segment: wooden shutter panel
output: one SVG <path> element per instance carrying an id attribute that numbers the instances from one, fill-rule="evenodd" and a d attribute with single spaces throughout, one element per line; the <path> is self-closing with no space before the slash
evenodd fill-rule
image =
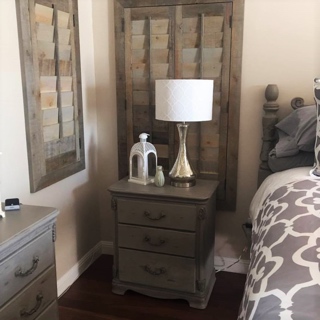
<path id="1" fill-rule="evenodd" d="M 78 28 L 75 24 L 77 20 L 77 8 L 76 1 L 70 0 L 22 0 L 17 2 L 22 62 L 26 117 L 31 192 L 37 191 L 72 174 L 85 168 L 84 157 L 82 107 L 81 88 L 80 58 Z"/>
<path id="2" fill-rule="evenodd" d="M 219 180 L 218 198 L 224 207 L 234 208 L 236 199 L 238 131 L 239 111 L 242 32 L 243 10 L 243 0 L 234 0 L 222 2 L 215 0 L 181 0 L 173 2 L 168 0 L 157 1 L 149 0 L 138 1 L 116 0 L 115 6 L 117 73 L 119 175 L 120 179 L 128 174 L 128 161 L 130 149 L 138 140 L 138 135 L 142 132 L 150 133 L 150 140 L 157 148 L 159 162 L 167 171 L 171 169 L 174 163 L 178 148 L 178 136 L 175 124 L 155 120 L 154 85 L 156 79 L 213 79 L 215 83 L 214 92 L 213 121 L 190 124 L 187 146 L 192 165 L 198 172 L 199 178 Z M 231 28 L 233 15 L 233 24 L 236 28 Z"/>

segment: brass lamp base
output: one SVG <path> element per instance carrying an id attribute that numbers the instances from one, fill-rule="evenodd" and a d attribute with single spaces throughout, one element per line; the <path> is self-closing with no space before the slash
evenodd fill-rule
<path id="1" fill-rule="evenodd" d="M 171 178 L 170 182 L 170 186 L 171 185 L 175 187 L 186 188 L 191 187 L 196 185 L 196 181 L 194 177 L 194 180 L 190 181 L 183 181 L 183 179 L 180 180 L 176 178 Z"/>
<path id="2" fill-rule="evenodd" d="M 196 176 L 190 165 L 187 157 L 186 142 L 187 133 L 189 125 L 184 123 L 178 123 L 177 126 L 178 131 L 180 140 L 179 145 L 179 150 L 177 158 L 173 167 L 169 174 L 170 179 L 170 183 L 172 186 L 186 188 L 194 186 L 196 183 Z"/>

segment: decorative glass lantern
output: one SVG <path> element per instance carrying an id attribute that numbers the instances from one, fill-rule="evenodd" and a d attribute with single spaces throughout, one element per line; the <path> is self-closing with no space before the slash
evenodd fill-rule
<path id="1" fill-rule="evenodd" d="M 150 165 L 151 155 L 153 155 L 155 159 L 155 168 L 157 165 L 157 153 L 154 145 L 146 141 L 148 136 L 146 133 L 142 133 L 139 135 L 140 141 L 132 146 L 130 153 L 130 157 L 129 161 L 130 171 L 129 182 L 132 182 L 144 185 L 146 185 L 154 182 L 154 177 L 150 175 Z"/>

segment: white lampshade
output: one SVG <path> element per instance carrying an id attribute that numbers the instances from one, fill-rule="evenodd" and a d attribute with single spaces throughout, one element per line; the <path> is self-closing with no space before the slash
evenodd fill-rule
<path id="1" fill-rule="evenodd" d="M 212 119 L 212 112 L 214 80 L 192 79 L 171 79 L 169 80 L 156 80 L 155 85 L 156 99 L 155 97 L 156 113 L 155 118 L 159 120 L 178 122 L 193 122 L 208 121 Z"/>

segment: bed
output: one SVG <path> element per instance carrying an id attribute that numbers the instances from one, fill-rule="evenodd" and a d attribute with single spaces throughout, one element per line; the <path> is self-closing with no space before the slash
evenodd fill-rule
<path id="1" fill-rule="evenodd" d="M 315 79 L 314 88 L 316 105 L 314 105 L 314 123 L 309 130 L 314 133 L 313 142 L 313 164 L 304 166 L 304 160 L 296 162 L 283 159 L 280 167 L 284 165 L 288 167 L 273 173 L 269 165 L 275 148 L 286 140 L 281 141 L 281 132 L 279 135 L 279 127 L 275 125 L 278 138 L 271 144 L 272 139 L 263 139 L 268 143 L 268 148 L 264 145 L 261 155 L 262 163 L 259 176 L 259 188 L 254 196 L 250 206 L 250 215 L 252 222 L 252 242 L 250 254 L 250 263 L 243 297 L 239 311 L 238 320 L 277 320 L 313 320 L 320 319 L 320 174 L 320 137 L 318 137 L 320 128 L 320 79 Z M 294 125 L 296 132 L 300 131 L 302 122 Z M 292 135 L 286 138 L 292 150 Z M 296 154 L 300 156 L 300 152 L 312 152 L 298 149 Z M 289 125 L 295 116 L 289 115 Z M 286 149 L 286 143 L 279 147 Z M 297 134 L 294 141 L 298 144 Z M 310 118 L 305 124 L 311 123 Z M 297 113 L 295 109 L 292 113 Z M 262 156 L 267 154 L 267 158 Z M 287 117 L 284 121 L 288 121 Z"/>

